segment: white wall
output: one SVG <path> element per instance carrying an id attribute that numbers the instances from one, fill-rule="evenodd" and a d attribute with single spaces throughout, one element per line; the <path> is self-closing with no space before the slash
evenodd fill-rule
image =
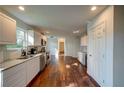
<path id="1" fill-rule="evenodd" d="M 64 39 L 66 39 L 65 42 L 65 50 L 66 56 L 68 56 L 77 57 L 78 55 L 77 54 L 80 50 L 80 38 L 78 37 L 71 37 L 73 36 L 69 37 L 69 36 Z"/>
<path id="2" fill-rule="evenodd" d="M 71 36 L 66 37 L 65 35 L 64 39 L 65 37 L 65 55 L 68 56 L 77 57 L 77 52 L 79 52 L 80 48 L 80 38 L 75 37 Z M 58 39 L 57 38 L 51 39 L 52 38 L 48 39 L 48 48 L 46 49 L 50 50 L 51 54 L 54 55 L 55 55 L 56 52 L 55 49 L 58 49 Z"/>
<path id="3" fill-rule="evenodd" d="M 105 58 L 106 56 L 105 68 L 104 66 L 105 70 L 104 68 L 106 74 L 105 77 L 105 85 L 103 86 L 113 86 L 113 15 L 114 17 L 113 12 L 113 6 L 109 6 L 109 7 L 102 12 L 102 13 L 97 16 L 95 16 L 97 17 L 93 19 L 89 25 L 88 23 L 88 29 L 91 27 L 95 26 L 100 23 L 104 21 L 105 22 L 105 26 L 106 40 L 106 52 L 105 50 L 106 54 Z"/>
<path id="4" fill-rule="evenodd" d="M 50 51 L 51 56 L 52 55 L 56 55 L 56 54 L 58 47 L 58 39 L 56 38 L 48 38 L 47 45 L 47 51 Z"/>
<path id="5" fill-rule="evenodd" d="M 114 49 L 113 64 L 113 85 L 116 86 L 124 87 L 124 6 L 114 6 Z"/>

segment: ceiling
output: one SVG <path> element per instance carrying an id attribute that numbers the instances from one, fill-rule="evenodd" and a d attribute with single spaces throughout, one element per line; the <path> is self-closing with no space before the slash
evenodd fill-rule
<path id="1" fill-rule="evenodd" d="M 23 7 L 25 7 L 25 11 L 21 11 L 19 10 L 17 5 L 3 5 L 5 6 L 0 6 L 1 7 L 5 10 L 12 14 L 26 23 L 37 28 L 39 28 L 45 31 L 47 31 L 46 30 L 50 32 L 49 34 L 54 34 L 56 35 L 61 34 L 65 35 L 69 34 L 73 34 L 73 31 L 78 30 L 81 32 L 85 31 L 86 23 L 91 19 L 101 12 L 103 9 L 107 7 L 108 6 L 97 6 L 97 10 L 95 11 L 90 11 L 91 6 L 87 5 L 27 5 Z"/>

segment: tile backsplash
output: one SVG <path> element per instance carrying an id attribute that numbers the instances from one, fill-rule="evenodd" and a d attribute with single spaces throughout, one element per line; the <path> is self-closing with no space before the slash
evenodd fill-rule
<path id="1" fill-rule="evenodd" d="M 5 61 L 9 59 L 14 59 L 20 56 L 21 52 L 20 50 L 8 50 L 5 45 L 0 45 L 0 63 Z"/>

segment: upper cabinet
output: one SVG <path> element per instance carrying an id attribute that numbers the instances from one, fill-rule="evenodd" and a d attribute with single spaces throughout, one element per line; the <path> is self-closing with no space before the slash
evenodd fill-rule
<path id="1" fill-rule="evenodd" d="M 16 42 L 16 21 L 9 17 L 1 13 L 0 14 L 0 44 L 15 44 Z"/>
<path id="2" fill-rule="evenodd" d="M 81 38 L 81 46 L 87 46 L 87 35 L 83 36 Z"/>
<path id="3" fill-rule="evenodd" d="M 46 36 L 41 34 L 42 33 L 35 32 L 34 35 L 34 45 L 45 46 L 47 41 L 47 37 Z"/>
<path id="4" fill-rule="evenodd" d="M 34 45 L 38 45 L 41 46 L 41 34 L 37 32 L 35 32 L 34 35 Z"/>

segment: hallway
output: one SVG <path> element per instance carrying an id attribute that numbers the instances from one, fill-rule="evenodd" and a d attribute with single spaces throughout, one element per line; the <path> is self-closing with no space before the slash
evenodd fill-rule
<path id="1" fill-rule="evenodd" d="M 50 64 L 40 73 L 39 74 L 36 78 L 32 81 L 30 86 L 33 87 L 93 87 L 98 86 L 95 82 L 95 81 L 90 78 L 87 74 L 86 72 L 86 68 L 81 65 L 78 61 L 77 59 L 70 57 L 66 57 L 60 56 L 58 60 L 53 56 L 52 56 L 51 60 L 52 59 Z"/>

